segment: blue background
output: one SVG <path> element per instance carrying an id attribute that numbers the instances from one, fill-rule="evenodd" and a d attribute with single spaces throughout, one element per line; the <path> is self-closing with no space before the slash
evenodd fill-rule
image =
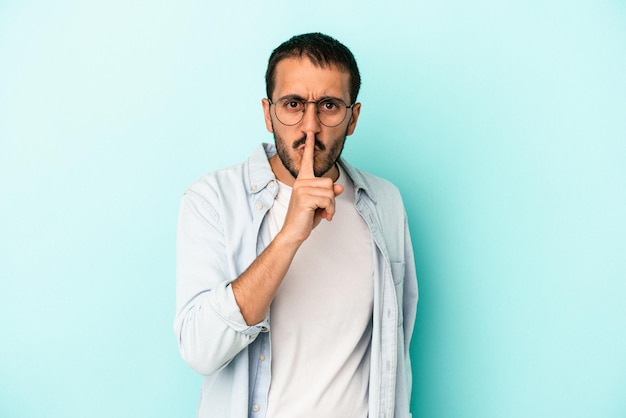
<path id="1" fill-rule="evenodd" d="M 414 373 L 413 414 L 421 418 L 626 417 L 626 155 L 626 3 L 618 0 L 489 1 L 335 2 L 238 1 L 213 3 L 201 1 L 63 1 L 3 0 L 0 5 L 0 417 L 194 417 L 201 381 L 179 358 L 173 333 L 175 229 L 179 199 L 184 189 L 203 173 L 242 160 L 262 141 L 272 141 L 264 126 L 260 102 L 264 94 L 263 74 L 270 51 L 293 34 L 319 30 L 335 36 L 353 49 L 363 74 L 362 111 L 356 133 L 349 140 L 344 154 L 352 163 L 397 183 L 405 198 L 415 248 L 421 296 L 412 349 Z"/>

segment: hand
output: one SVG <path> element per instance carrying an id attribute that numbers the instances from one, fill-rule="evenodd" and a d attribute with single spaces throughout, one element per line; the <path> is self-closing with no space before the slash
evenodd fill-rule
<path id="1" fill-rule="evenodd" d="M 315 148 L 313 133 L 308 133 L 306 139 L 299 172 L 294 184 L 291 199 L 283 228 L 281 232 L 285 235 L 300 243 L 307 239 L 314 228 L 324 219 L 331 221 L 335 213 L 335 197 L 343 192 L 343 186 L 334 184 L 331 178 L 315 177 L 314 170 L 314 152 Z"/>

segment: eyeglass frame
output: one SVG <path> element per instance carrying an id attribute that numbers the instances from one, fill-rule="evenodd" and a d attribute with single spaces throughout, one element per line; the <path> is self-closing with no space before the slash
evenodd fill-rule
<path id="1" fill-rule="evenodd" d="M 335 125 L 327 125 L 323 123 L 319 115 L 319 110 L 316 112 L 319 122 L 323 125 L 329 128 L 333 128 L 338 126 L 342 124 L 345 120 L 349 109 L 353 110 L 353 107 L 359 102 L 354 102 L 350 105 L 346 104 L 346 102 L 342 99 L 334 97 L 326 97 L 321 99 L 317 101 L 307 101 L 303 99 L 295 97 L 281 97 L 276 101 L 285 100 L 290 100 L 297 101 L 303 104 L 302 117 L 296 122 L 292 124 L 287 124 L 282 121 L 278 116 L 276 112 L 277 103 L 272 101 L 272 99 L 268 98 L 267 99 L 270 105 L 275 105 L 274 115 L 280 123 L 286 126 L 293 126 L 297 125 L 303 121 L 305 113 L 307 104 L 315 104 L 317 110 L 317 105 L 322 102 L 329 100 L 333 100 L 340 101 L 346 107 L 346 111 L 341 121 Z"/>

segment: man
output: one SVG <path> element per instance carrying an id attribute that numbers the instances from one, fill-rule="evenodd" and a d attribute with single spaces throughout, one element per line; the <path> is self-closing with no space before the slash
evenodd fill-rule
<path id="1" fill-rule="evenodd" d="M 345 46 L 327 35 L 315 33 L 296 36 L 276 48 L 270 57 L 266 76 L 267 98 L 262 100 L 266 128 L 274 135 L 275 146 L 264 144 L 244 163 L 206 175 L 186 191 L 181 204 L 177 242 L 177 310 L 175 329 L 182 358 L 204 377 L 198 417 L 268 418 L 321 417 L 410 417 L 411 372 L 408 348 L 413 328 L 417 301 L 417 286 L 412 249 L 404 210 L 398 190 L 386 181 L 356 169 L 340 158 L 346 137 L 354 132 L 362 105 L 356 102 L 361 78 L 353 55 Z"/>

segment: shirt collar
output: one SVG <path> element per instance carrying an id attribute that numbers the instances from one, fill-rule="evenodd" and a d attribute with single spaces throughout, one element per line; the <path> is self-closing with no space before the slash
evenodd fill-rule
<path id="1" fill-rule="evenodd" d="M 355 201 L 358 200 L 361 193 L 365 193 L 374 204 L 376 204 L 376 200 L 373 193 L 370 192 L 372 186 L 366 177 L 361 171 L 351 165 L 342 157 L 339 158 L 339 163 L 350 178 L 354 184 L 355 196 Z"/>
<path id="2" fill-rule="evenodd" d="M 246 180 L 247 181 L 246 188 L 252 194 L 258 193 L 266 187 L 272 181 L 277 181 L 268 160 L 276 154 L 276 148 L 274 144 L 264 143 L 258 147 L 248 159 L 248 170 Z M 358 199 L 360 193 L 365 193 L 375 204 L 376 202 L 373 193 L 369 192 L 372 186 L 368 181 L 361 171 L 352 166 L 342 157 L 339 158 L 339 163 L 350 178 L 354 184 L 355 194 L 355 199 Z"/>
<path id="3" fill-rule="evenodd" d="M 275 145 L 264 143 L 259 147 L 249 156 L 247 164 L 246 188 L 250 194 L 254 194 L 259 192 L 265 188 L 272 181 L 277 181 L 269 163 L 269 158 L 276 154 Z"/>

